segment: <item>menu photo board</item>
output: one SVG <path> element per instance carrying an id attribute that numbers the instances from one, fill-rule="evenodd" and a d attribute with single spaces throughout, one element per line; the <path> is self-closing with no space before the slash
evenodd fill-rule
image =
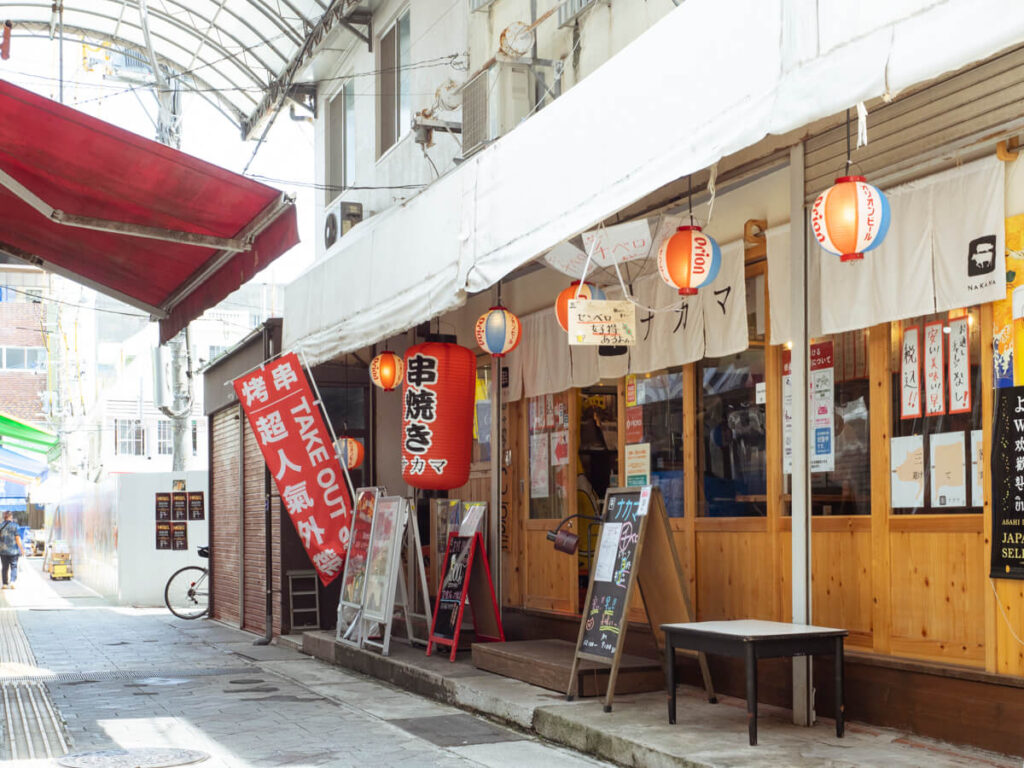
<path id="1" fill-rule="evenodd" d="M 347 631 L 357 619 L 364 598 L 367 559 L 373 518 L 380 491 L 378 487 L 357 488 L 355 509 L 351 526 L 349 550 L 344 568 L 338 610 L 338 618 L 336 639 L 342 641 L 349 639 Z M 358 638 L 353 642 L 358 643 Z"/>
<path id="2" fill-rule="evenodd" d="M 185 492 L 171 492 L 171 521 L 188 521 L 188 494 Z"/>
<path id="3" fill-rule="evenodd" d="M 1024 386 L 1015 386 L 996 390 L 995 417 L 992 438 L 991 464 L 992 474 L 992 537 L 990 578 L 1024 579 L 1024 473 L 1019 468 L 1024 466 Z"/>

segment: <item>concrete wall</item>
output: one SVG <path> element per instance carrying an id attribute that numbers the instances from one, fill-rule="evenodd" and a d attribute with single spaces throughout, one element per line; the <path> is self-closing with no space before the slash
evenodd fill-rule
<path id="1" fill-rule="evenodd" d="M 208 544 L 208 514 L 209 510 L 208 473 L 204 471 L 190 471 L 182 473 L 161 472 L 117 475 L 114 479 L 117 528 L 117 599 L 120 604 L 139 606 L 164 606 L 164 588 L 168 579 L 174 571 L 187 565 L 206 566 L 207 561 L 199 557 L 196 551 L 198 546 Z M 156 551 L 155 546 L 155 493 L 171 491 L 173 479 L 185 478 L 187 491 L 203 491 L 207 507 L 207 520 L 188 522 L 188 551 Z"/>

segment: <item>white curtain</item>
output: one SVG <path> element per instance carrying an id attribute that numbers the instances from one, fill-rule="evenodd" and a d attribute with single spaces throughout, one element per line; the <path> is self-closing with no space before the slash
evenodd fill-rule
<path id="1" fill-rule="evenodd" d="M 662 280 L 659 274 L 650 274 L 633 283 L 633 299 L 642 306 L 637 307 L 637 343 L 630 350 L 629 369 L 630 373 L 646 373 L 695 361 L 704 355 L 704 318 L 699 296 L 682 297 Z"/>
<path id="2" fill-rule="evenodd" d="M 743 241 L 735 241 L 721 246 L 722 265 L 718 275 L 711 285 L 701 288 L 698 297 L 702 303 L 704 317 L 705 357 L 719 357 L 740 353 L 749 347 L 747 315 L 744 252 Z"/>
<path id="3" fill-rule="evenodd" d="M 768 229 L 766 233 L 767 273 L 769 301 L 769 343 L 774 344 L 781 344 L 792 340 L 790 275 L 789 270 L 791 255 L 790 225 L 788 223 Z"/>

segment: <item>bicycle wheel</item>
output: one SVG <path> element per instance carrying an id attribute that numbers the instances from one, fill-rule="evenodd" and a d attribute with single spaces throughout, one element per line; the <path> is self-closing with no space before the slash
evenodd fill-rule
<path id="1" fill-rule="evenodd" d="M 170 612 L 179 618 L 188 620 L 200 618 L 208 613 L 209 605 L 209 597 L 207 577 L 209 571 L 197 566 L 188 566 L 178 570 L 170 577 L 165 588 L 165 602 Z"/>

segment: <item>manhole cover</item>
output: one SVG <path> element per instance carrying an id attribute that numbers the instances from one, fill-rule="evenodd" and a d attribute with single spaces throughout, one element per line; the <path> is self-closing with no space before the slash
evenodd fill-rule
<path id="1" fill-rule="evenodd" d="M 194 750 L 167 748 L 131 748 L 72 753 L 59 758 L 58 764 L 70 768 L 167 768 L 195 763 L 208 759 L 208 754 Z"/>

